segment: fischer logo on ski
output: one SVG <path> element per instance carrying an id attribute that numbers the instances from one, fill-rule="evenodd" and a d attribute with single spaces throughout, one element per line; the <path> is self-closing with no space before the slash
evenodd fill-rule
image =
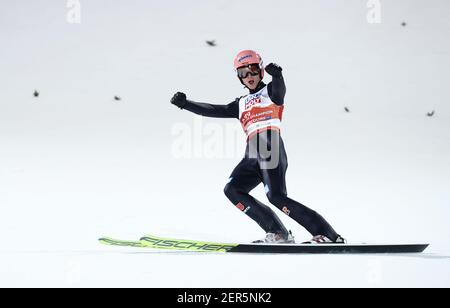
<path id="1" fill-rule="evenodd" d="M 195 251 L 221 252 L 226 252 L 237 246 L 232 244 L 224 244 L 214 243 L 200 242 L 187 240 L 165 239 L 155 237 L 151 236 L 145 236 L 141 238 L 141 242 L 144 246 L 148 247 L 166 249 L 186 250 Z"/>

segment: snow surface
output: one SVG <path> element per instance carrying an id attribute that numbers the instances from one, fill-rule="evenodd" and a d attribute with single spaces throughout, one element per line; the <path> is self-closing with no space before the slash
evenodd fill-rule
<path id="1" fill-rule="evenodd" d="M 450 3 L 445 0 L 420 1 L 416 0 L 381 1 L 381 24 L 367 23 L 367 1 L 347 0 L 271 1 L 265 0 L 127 1 L 81 0 L 81 24 L 68 23 L 66 1 L 0 1 L 0 287 L 25 286 L 93 287 L 110 286 L 187 287 L 420 287 L 450 286 L 450 141 Z M 229 175 L 242 156 L 246 141 L 237 120 L 201 119 L 168 104 L 173 92 L 184 91 L 191 99 L 224 104 L 245 93 L 232 70 L 232 60 L 237 51 L 250 48 L 260 51 L 266 63 L 275 62 L 283 66 L 288 90 L 282 131 L 290 161 L 287 179 L 289 196 L 319 211 L 352 243 L 432 243 L 424 255 L 241 255 L 162 252 L 100 246 L 96 240 L 102 235 L 134 240 L 146 233 L 216 241 L 247 242 L 264 236 L 258 226 L 233 207 L 222 193 Z M 179 158 L 174 150 L 180 127 L 192 134 L 192 156 Z M 300 242 L 310 236 L 289 218 L 279 215 Z M 268 204 L 260 185 L 253 195 Z M 204 41 L 216 39 L 217 47 L 209 47 Z M 32 97 L 35 89 L 41 93 L 38 98 Z M 425 115 L 435 109 L 433 118 Z"/>

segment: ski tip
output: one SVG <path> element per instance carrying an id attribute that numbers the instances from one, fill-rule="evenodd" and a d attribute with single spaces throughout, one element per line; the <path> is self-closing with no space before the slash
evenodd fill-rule
<path id="1" fill-rule="evenodd" d="M 422 244 L 423 249 L 422 252 L 426 250 L 430 245 L 431 244 Z"/>

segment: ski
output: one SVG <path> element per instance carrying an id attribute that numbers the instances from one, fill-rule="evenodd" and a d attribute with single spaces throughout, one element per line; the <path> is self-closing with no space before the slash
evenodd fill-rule
<path id="1" fill-rule="evenodd" d="M 164 238 L 152 236 L 145 236 L 139 241 L 121 240 L 108 237 L 103 237 L 98 240 L 101 244 L 109 246 L 134 247 L 143 248 L 159 249 L 170 250 L 187 251 L 210 252 L 228 252 L 232 248 L 238 246 L 238 244 L 228 244 L 208 242 L 199 241 L 191 240 L 178 240 L 171 238 Z"/>
<path id="2" fill-rule="evenodd" d="M 284 253 L 307 254 L 371 254 L 392 253 L 396 254 L 403 253 L 422 253 L 430 244 L 393 244 L 377 245 L 361 244 L 357 245 L 353 244 L 290 244 L 286 245 L 280 244 L 276 245 L 258 244 L 240 244 L 226 252 L 247 253 Z"/>
<path id="3" fill-rule="evenodd" d="M 176 240 L 169 238 L 162 238 L 151 236 L 147 236 L 139 241 L 121 240 L 108 237 L 103 237 L 98 240 L 100 243 L 109 246 L 133 247 L 144 248 L 162 249 L 169 250 L 178 250 L 206 252 L 227 252 L 231 248 L 237 246 L 237 244 L 227 244 L 207 242 L 198 241 L 190 240 Z"/>
<path id="4" fill-rule="evenodd" d="M 138 241 L 125 241 L 108 238 L 99 239 L 102 244 L 113 246 L 125 246 L 155 249 L 184 251 L 199 252 L 243 253 L 285 253 L 308 254 L 353 254 L 376 253 L 422 253 L 430 244 L 385 244 L 381 245 L 361 244 L 238 244 L 200 241 L 160 237 L 151 235 L 146 235 Z"/>

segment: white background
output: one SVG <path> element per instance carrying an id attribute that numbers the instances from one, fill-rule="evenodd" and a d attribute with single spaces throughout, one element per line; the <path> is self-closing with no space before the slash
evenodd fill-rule
<path id="1" fill-rule="evenodd" d="M 367 1 L 269 1 L 265 0 L 169 1 L 115 1 L 97 0 L 81 1 L 81 24 L 68 23 L 66 1 L 0 1 L 0 286 L 129 286 L 180 287 L 450 286 L 449 202 L 450 198 L 450 3 L 445 0 L 411 0 L 381 1 L 381 23 L 367 23 Z M 402 243 L 432 243 L 425 255 L 314 256 L 298 255 L 238 255 L 171 253 L 104 247 L 97 244 L 97 238 L 105 235 L 134 240 L 146 233 L 227 242 L 248 242 L 265 236 L 255 223 L 232 206 L 222 192 L 229 175 L 244 153 L 245 139 L 237 120 L 200 119 L 169 104 L 174 92 L 183 91 L 194 100 L 225 104 L 246 93 L 232 70 L 232 61 L 239 49 L 258 49 L 266 63 L 275 62 L 283 66 L 287 89 L 283 134 L 289 159 L 287 181 L 289 196 L 319 211 L 349 242 Z M 180 124 L 193 129 L 200 124 L 200 133 L 194 137 L 201 142 L 212 141 L 204 127 L 226 128 L 234 124 L 237 135 L 215 136 L 226 150 L 237 154 L 210 158 L 200 145 L 200 154 L 178 159 L 174 154 L 174 128 Z M 311 236 L 283 214 L 279 214 L 300 242 Z M 268 204 L 260 185 L 253 195 Z M 207 39 L 216 39 L 218 47 L 206 46 Z M 40 91 L 39 99 L 32 96 L 35 89 Z M 425 114 L 435 109 L 434 118 Z M 114 102 L 114 94 L 123 98 Z"/>

